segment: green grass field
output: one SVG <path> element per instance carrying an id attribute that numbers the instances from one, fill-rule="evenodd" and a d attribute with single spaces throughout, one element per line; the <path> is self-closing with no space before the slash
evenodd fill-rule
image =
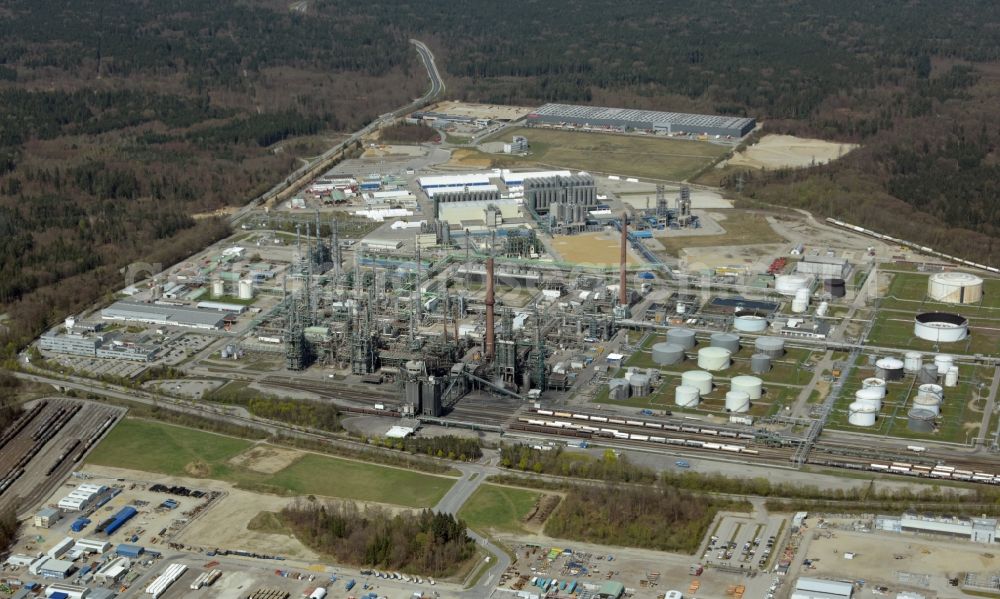
<path id="1" fill-rule="evenodd" d="M 458 515 L 471 528 L 482 531 L 495 530 L 503 532 L 520 533 L 528 532 L 521 525 L 522 520 L 534 506 L 542 494 L 537 492 L 488 484 L 484 484 L 478 488 L 461 509 Z"/>
<path id="2" fill-rule="evenodd" d="M 704 142 L 651 137 L 530 128 L 504 129 L 501 138 L 508 141 L 512 135 L 524 135 L 529 141 L 531 150 L 528 157 L 531 161 L 547 165 L 611 174 L 626 175 L 673 181 L 685 180 L 728 151 L 728 147 Z"/>
<path id="3" fill-rule="evenodd" d="M 273 475 L 230 464 L 229 460 L 252 446 L 252 442 L 176 426 L 140 420 L 127 419 L 120 422 L 87 458 L 89 463 L 169 475 L 215 479 L 233 483 L 244 489 L 284 495 L 318 495 L 415 507 L 432 507 L 454 483 L 454 479 L 420 473 L 409 470 L 307 453 Z"/>

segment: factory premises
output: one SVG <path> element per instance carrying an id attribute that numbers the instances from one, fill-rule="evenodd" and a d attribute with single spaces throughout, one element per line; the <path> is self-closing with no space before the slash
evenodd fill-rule
<path id="1" fill-rule="evenodd" d="M 663 468 L 712 468 L 727 462 L 762 473 L 813 465 L 827 470 L 1000 485 L 994 404 L 998 347 L 992 324 L 1000 304 L 1000 286 L 986 268 L 842 222 L 766 216 L 767 240 L 735 239 L 740 211 L 715 192 L 621 176 L 562 170 L 444 168 L 448 153 L 432 145 L 388 147 L 371 144 L 362 156 L 342 161 L 290 199 L 249 214 L 233 236 L 176 265 L 141 272 L 117 291 L 114 300 L 67 319 L 47 332 L 20 358 L 25 372 L 129 384 L 163 399 L 194 404 L 235 383 L 270 396 L 334 403 L 343 414 L 365 416 L 343 422 L 350 433 L 367 437 L 467 433 L 485 441 L 637 452 Z M 877 520 L 883 530 L 946 530 L 975 542 L 996 543 L 996 520 L 956 521 L 894 514 Z M 755 572 L 789 571 L 791 560 L 771 558 L 754 544 Z M 800 597 L 852 596 L 820 581 Z M 158 505 L 171 493 L 143 487 L 141 500 Z M 90 548 L 66 544 L 48 565 L 62 567 L 61 554 Z M 144 558 L 125 542 L 118 554 L 140 564 Z M 706 545 L 701 561 L 731 561 Z M 97 488 L 95 498 L 113 502 L 112 485 Z M 768 522 L 781 546 L 787 526 Z M 180 503 L 206 505 L 215 497 L 207 494 Z"/>

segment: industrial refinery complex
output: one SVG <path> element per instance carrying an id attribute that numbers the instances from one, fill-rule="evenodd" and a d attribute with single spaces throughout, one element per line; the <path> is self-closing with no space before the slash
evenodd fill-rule
<path id="1" fill-rule="evenodd" d="M 247 528 L 232 514 L 280 511 L 287 497 L 254 493 L 287 465 L 275 449 L 273 469 L 230 484 L 213 480 L 211 465 L 188 465 L 171 477 L 86 464 L 88 454 L 123 418 L 127 401 L 141 402 L 148 415 L 165 409 L 297 439 L 307 450 L 335 440 L 364 446 L 374 439 L 460 435 L 479 440 L 492 454 L 463 473 L 455 489 L 498 473 L 495 449 L 508 444 L 600 456 L 612 451 L 660 472 L 693 471 L 823 485 L 935 483 L 969 490 L 1000 484 L 1000 426 L 995 401 L 1000 378 L 1000 274 L 996 269 L 844 222 L 747 208 L 710 188 L 603 168 L 532 163 L 534 136 L 551 133 L 682 144 L 726 153 L 758 126 L 753 118 L 548 104 L 526 109 L 453 104 L 412 111 L 403 119 L 433 125 L 453 141 L 394 147 L 372 135 L 357 141 L 357 151 L 234 218 L 234 235 L 176 264 L 142 268 L 106 301 L 51 327 L 20 357 L 23 374 L 72 394 L 38 401 L 0 440 L 0 505 L 19 497 L 33 520 L 3 573 L 13 596 L 80 597 L 410 597 L 729 597 L 825 599 L 875 596 L 947 598 L 958 570 L 921 565 L 917 541 L 940 554 L 996 554 L 1000 528 L 995 517 L 958 518 L 941 509 L 879 514 L 767 514 L 719 516 L 696 555 L 656 555 L 586 544 L 555 550 L 505 537 L 516 562 L 497 549 L 477 578 L 435 582 L 414 574 L 325 566 L 285 535 Z M 347 432 L 337 437 L 301 424 L 290 426 L 219 400 L 249 390 L 268 398 L 336 406 Z M 517 157 L 518 161 L 473 166 L 456 159 L 463 152 Z M 452 490 L 419 507 L 454 510 Z M 983 573 L 955 585 L 990 590 Z M 215 473 L 238 467 L 234 457 Z M 92 401 L 114 392 L 114 402 Z"/>

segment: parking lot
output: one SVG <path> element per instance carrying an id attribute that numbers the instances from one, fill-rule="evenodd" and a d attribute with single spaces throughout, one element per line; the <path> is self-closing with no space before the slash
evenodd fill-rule
<path id="1" fill-rule="evenodd" d="M 732 516 L 723 516 L 714 534 L 710 537 L 703 555 L 703 562 L 714 566 L 737 571 L 768 571 L 773 563 L 773 555 L 777 550 L 780 540 L 780 536 L 786 519 L 779 516 L 771 516 L 762 521 L 744 517 Z"/>

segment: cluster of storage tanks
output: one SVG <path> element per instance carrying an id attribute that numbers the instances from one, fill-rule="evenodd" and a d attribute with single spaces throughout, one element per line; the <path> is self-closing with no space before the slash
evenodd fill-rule
<path id="1" fill-rule="evenodd" d="M 643 397 L 649 395 L 659 379 L 660 375 L 658 369 L 648 369 L 644 372 L 638 368 L 630 367 L 623 378 L 613 378 L 609 380 L 609 400 L 624 400 L 630 397 Z"/>
<path id="2" fill-rule="evenodd" d="M 917 393 L 914 397 L 907 415 L 909 429 L 915 432 L 933 432 L 935 425 L 935 420 L 941 413 L 945 387 L 954 387 L 958 385 L 959 373 L 952 356 L 940 353 L 934 357 L 933 363 L 924 364 L 922 355 L 918 352 L 906 352 L 903 360 L 893 357 L 885 357 L 875 361 L 875 377 L 865 379 L 862 383 L 862 388 L 855 393 L 855 400 L 848 406 L 848 421 L 851 425 L 865 427 L 873 426 L 880 411 L 887 392 L 887 381 L 897 381 L 902 379 L 906 372 L 916 376 Z"/>

